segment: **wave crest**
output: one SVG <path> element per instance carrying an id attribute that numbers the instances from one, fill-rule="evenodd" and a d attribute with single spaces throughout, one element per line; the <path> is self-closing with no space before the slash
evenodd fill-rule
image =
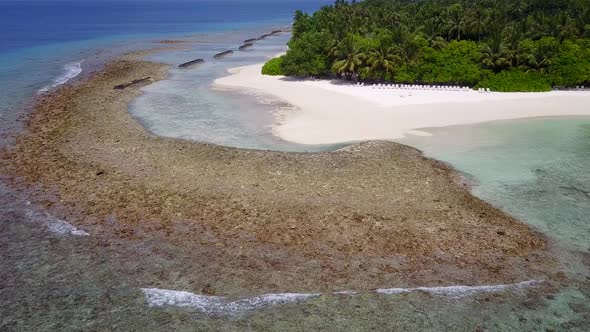
<path id="1" fill-rule="evenodd" d="M 236 315 L 245 311 L 253 310 L 268 306 L 284 304 L 297 302 L 320 296 L 322 294 L 301 294 L 293 293 L 267 294 L 250 298 L 231 301 L 224 297 L 199 295 L 184 291 L 167 290 L 154 288 L 148 289 L 142 289 L 149 307 L 157 307 L 172 306 L 196 309 L 206 314 Z"/>
<path id="2" fill-rule="evenodd" d="M 64 65 L 64 73 L 53 80 L 52 83 L 46 86 L 39 90 L 39 93 L 44 93 L 49 91 L 57 87 L 66 83 L 73 78 L 79 75 L 83 71 L 82 64 L 85 60 L 80 60 L 82 61 L 68 63 L 68 64 Z"/>
<path id="3" fill-rule="evenodd" d="M 290 293 L 268 294 L 237 300 L 229 300 L 225 297 L 200 295 L 188 292 L 153 288 L 141 288 L 149 307 L 156 308 L 171 306 L 198 310 L 206 314 L 227 315 L 233 316 L 246 311 L 254 310 L 269 306 L 299 302 L 325 295 L 335 295 L 354 296 L 360 293 L 352 291 L 336 292 L 330 294 L 312 293 Z M 513 284 L 473 286 L 420 287 L 416 288 L 402 288 L 376 289 L 374 293 L 385 295 L 392 295 L 419 292 L 423 292 L 455 299 L 461 298 L 481 293 L 488 293 L 521 290 L 537 286 L 544 282 L 539 280 L 531 280 Z"/>
<path id="4" fill-rule="evenodd" d="M 80 237 L 89 236 L 89 233 L 86 232 L 77 228 L 63 220 L 56 218 L 52 216 L 46 212 L 44 213 L 36 211 L 31 205 L 31 203 L 27 201 L 26 204 L 25 216 L 32 222 L 38 222 L 44 224 L 49 232 L 53 233 L 60 236 L 75 236 Z"/>

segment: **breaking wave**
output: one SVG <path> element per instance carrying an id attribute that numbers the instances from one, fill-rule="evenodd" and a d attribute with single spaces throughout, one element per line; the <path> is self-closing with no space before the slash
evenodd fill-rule
<path id="1" fill-rule="evenodd" d="M 196 309 L 206 314 L 231 315 L 235 315 L 246 311 L 258 309 L 263 307 L 291 303 L 302 301 L 310 298 L 322 296 L 319 294 L 299 294 L 293 293 L 269 294 L 238 300 L 229 300 L 224 297 L 199 295 L 184 291 L 165 290 L 153 288 L 151 289 L 142 289 L 148 304 L 151 307 L 159 307 L 172 306 Z"/>
<path id="2" fill-rule="evenodd" d="M 289 293 L 269 294 L 237 300 L 230 300 L 224 297 L 199 295 L 184 291 L 167 290 L 154 288 L 142 288 L 143 292 L 149 307 L 156 308 L 171 306 L 198 310 L 206 314 L 227 315 L 236 315 L 247 311 L 259 309 L 264 307 L 299 302 L 325 295 L 320 293 Z M 386 295 L 392 295 L 419 292 L 423 292 L 455 299 L 469 296 L 479 293 L 490 293 L 531 288 L 540 285 L 544 281 L 536 280 L 528 280 L 520 283 L 478 286 L 457 286 L 435 287 L 402 288 L 376 289 L 374 293 Z M 360 292 L 348 291 L 329 293 L 335 295 L 356 296 Z"/>
<path id="3" fill-rule="evenodd" d="M 519 283 L 513 284 L 487 285 L 481 286 L 458 286 L 436 287 L 401 288 L 378 289 L 374 292 L 381 294 L 390 295 L 417 292 L 422 292 L 444 296 L 452 298 L 460 298 L 470 296 L 479 293 L 485 293 L 500 292 L 510 290 L 524 289 L 540 285 L 543 281 L 535 280 L 530 280 Z"/>
<path id="4" fill-rule="evenodd" d="M 38 212 L 29 207 L 26 210 L 25 214 L 28 219 L 33 222 L 39 222 L 43 224 L 47 227 L 48 231 L 57 235 L 64 236 L 90 236 L 87 232 L 78 229 L 65 221 L 56 218 L 45 212 L 45 213 Z M 30 202 L 27 202 L 27 205 L 30 206 Z"/>
<path id="5" fill-rule="evenodd" d="M 52 89 L 64 84 L 81 73 L 82 73 L 82 64 L 85 60 L 80 60 L 82 61 L 67 63 L 69 64 L 64 65 L 64 73 L 53 80 L 52 83 L 46 86 L 39 90 L 39 93 L 44 93 L 49 91 Z"/>

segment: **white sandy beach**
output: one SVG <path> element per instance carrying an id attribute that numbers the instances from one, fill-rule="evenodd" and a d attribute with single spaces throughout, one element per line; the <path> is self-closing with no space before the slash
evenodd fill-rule
<path id="1" fill-rule="evenodd" d="M 238 89 L 250 93 L 268 95 L 280 99 L 298 108 L 285 110 L 273 130 L 276 135 L 285 140 L 303 144 L 328 144 L 341 142 L 382 139 L 399 139 L 408 134 L 426 134 L 418 129 L 532 117 L 590 115 L 590 91 L 556 91 L 541 93 L 480 93 L 476 91 L 449 91 L 377 89 L 368 86 L 362 87 L 344 83 L 340 84 L 325 80 L 309 80 L 301 81 L 283 77 L 265 76 L 261 74 L 262 64 L 230 69 L 230 76 L 218 79 L 214 82 L 213 87 L 219 89 Z"/>

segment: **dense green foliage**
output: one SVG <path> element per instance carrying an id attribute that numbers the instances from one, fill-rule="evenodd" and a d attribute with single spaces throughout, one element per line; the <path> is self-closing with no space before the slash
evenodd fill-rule
<path id="1" fill-rule="evenodd" d="M 283 57 L 277 57 L 279 58 L 274 58 L 270 60 L 266 63 L 265 64 L 262 69 L 262 73 L 263 75 L 276 76 L 284 75 L 282 68 Z"/>
<path id="2" fill-rule="evenodd" d="M 328 57 L 323 53 L 326 40 L 326 34 L 318 32 L 311 31 L 301 35 L 299 38 L 294 38 L 289 42 L 290 48 L 287 55 L 283 57 L 282 67 L 285 74 L 291 76 L 300 76 L 321 75 L 327 73 L 328 67 Z"/>
<path id="3" fill-rule="evenodd" d="M 508 70 L 504 70 L 498 73 L 493 73 L 482 80 L 479 84 L 479 86 L 489 88 L 494 91 L 506 92 L 517 91 L 539 92 L 544 91 L 550 91 L 551 87 L 547 76 L 537 72 L 531 71 L 527 72 L 516 69 L 512 69 Z"/>
<path id="4" fill-rule="evenodd" d="M 295 76 L 338 76 L 348 79 L 427 84 L 452 84 L 487 87 L 500 91 L 537 91 L 549 89 L 553 86 L 572 86 L 590 84 L 590 0 L 368 0 L 350 3 L 339 0 L 333 5 L 324 7 L 311 16 L 300 11 L 296 12 L 289 49 L 282 61 L 281 67 L 284 74 Z"/>

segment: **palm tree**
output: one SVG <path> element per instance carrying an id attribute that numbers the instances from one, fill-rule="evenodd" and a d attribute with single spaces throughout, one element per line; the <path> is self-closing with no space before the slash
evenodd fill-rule
<path id="1" fill-rule="evenodd" d="M 330 43 L 326 46 L 327 54 L 331 59 L 336 59 L 338 56 L 340 52 L 339 45 L 340 47 L 340 41 L 339 43 L 336 39 L 332 39 L 328 42 Z"/>
<path id="2" fill-rule="evenodd" d="M 451 40 L 452 36 L 456 36 L 459 41 L 461 40 L 461 32 L 465 30 L 464 14 L 463 9 L 461 5 L 457 3 L 450 6 L 448 10 L 448 36 Z"/>
<path id="3" fill-rule="evenodd" d="M 528 72 L 532 71 L 536 71 L 540 73 L 545 73 L 548 66 L 550 66 L 551 62 L 550 58 L 542 54 L 538 53 L 523 53 L 519 55 L 519 62 L 524 69 Z"/>
<path id="4" fill-rule="evenodd" d="M 537 41 L 529 39 L 524 40 L 518 44 L 518 61 L 520 65 L 529 71 L 533 70 L 541 73 L 545 73 L 547 69 L 551 64 L 551 60 L 558 47 L 558 43 L 554 37 L 546 37 Z"/>
<path id="5" fill-rule="evenodd" d="M 390 29 L 394 29 L 398 27 L 401 23 L 402 19 L 402 15 L 406 13 L 402 13 L 395 11 L 389 11 L 385 13 L 384 14 L 383 20 L 388 23 L 386 23 L 386 27 Z"/>
<path id="6" fill-rule="evenodd" d="M 429 40 L 431 47 L 436 50 L 442 50 L 448 43 L 445 39 L 439 36 L 438 36 Z"/>
<path id="7" fill-rule="evenodd" d="M 339 75 L 345 75 L 348 80 L 356 76 L 366 55 L 356 48 L 353 36 L 349 34 L 339 43 L 337 47 L 333 49 L 333 53 L 337 60 L 333 63 L 332 70 Z"/>
<path id="8" fill-rule="evenodd" d="M 503 69 L 510 67 L 511 62 L 507 54 L 507 50 L 505 45 L 500 38 L 493 38 L 489 44 L 484 44 L 481 49 L 481 61 L 482 65 L 497 72 Z"/>
<path id="9" fill-rule="evenodd" d="M 469 34 L 476 37 L 476 41 L 480 42 L 483 34 L 485 30 L 485 26 L 487 21 L 487 15 L 484 8 L 476 4 L 471 10 L 469 10 L 465 19 L 466 20 L 465 25 L 467 30 L 469 30 Z"/>
<path id="10" fill-rule="evenodd" d="M 505 56 L 512 66 L 517 66 L 518 62 L 519 44 L 523 38 L 521 31 L 517 27 L 513 25 L 509 25 L 503 30 L 502 35 L 503 35 L 504 53 Z"/>
<path id="11" fill-rule="evenodd" d="M 523 19 L 520 23 L 520 29 L 523 34 L 524 38 L 536 39 L 543 38 L 546 34 L 545 27 L 540 24 L 538 19 L 536 15 L 530 15 Z"/>
<path id="12" fill-rule="evenodd" d="M 441 31 L 444 24 L 444 19 L 442 15 L 442 10 L 435 10 L 432 12 L 428 11 L 425 15 L 428 17 L 424 20 L 425 30 L 429 37 L 432 38 L 441 35 Z"/>
<path id="13" fill-rule="evenodd" d="M 573 19 L 564 13 L 559 17 L 559 22 L 556 33 L 556 37 L 560 43 L 569 38 L 577 36 L 579 33 L 576 23 Z"/>
<path id="14" fill-rule="evenodd" d="M 367 52 L 366 61 L 368 67 L 366 67 L 366 73 L 375 78 L 379 78 L 383 79 L 387 78 L 388 74 L 392 74 L 397 66 L 401 61 L 399 54 L 400 51 L 398 47 L 392 43 L 391 37 L 386 35 L 379 36 L 378 45 Z"/>
<path id="15" fill-rule="evenodd" d="M 407 35 L 405 39 L 400 43 L 395 44 L 396 48 L 396 52 L 402 59 L 406 63 L 415 63 L 418 59 L 421 53 L 421 50 L 427 47 L 433 43 L 441 42 L 443 45 L 431 46 L 435 48 L 440 46 L 439 50 L 443 48 L 446 44 L 446 40 L 441 37 L 434 37 L 432 40 L 420 31 L 413 32 L 414 33 Z"/>
<path id="16" fill-rule="evenodd" d="M 581 37 L 590 37 L 590 7 L 588 7 L 581 10 L 576 20 L 576 24 L 578 29 L 581 33 Z"/>

